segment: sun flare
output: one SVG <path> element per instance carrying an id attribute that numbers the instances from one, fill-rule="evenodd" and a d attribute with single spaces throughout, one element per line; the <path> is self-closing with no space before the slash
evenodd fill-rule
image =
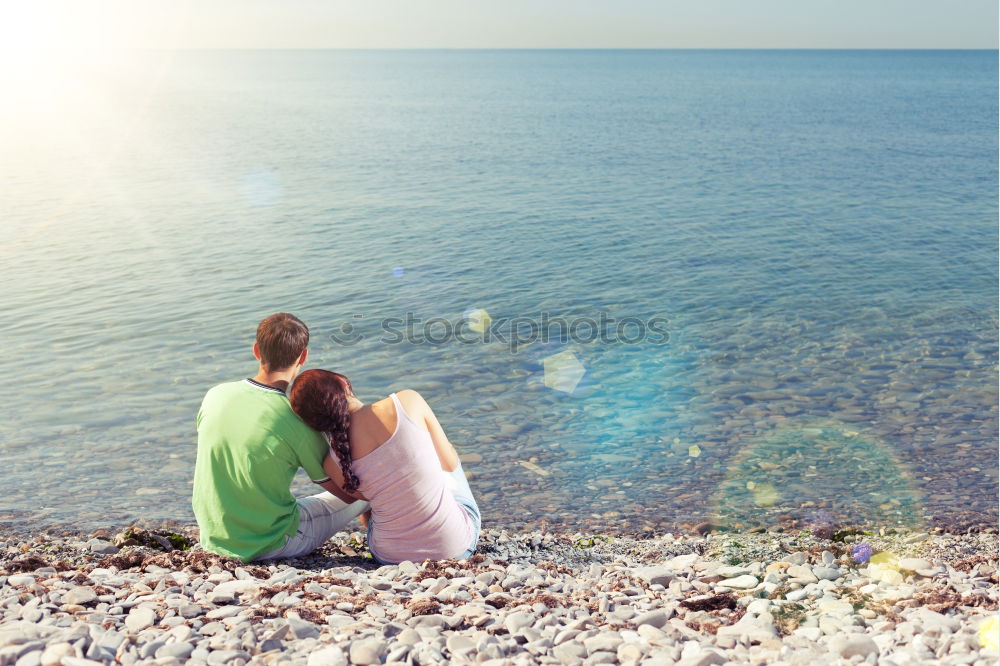
<path id="1" fill-rule="evenodd" d="M 0 4 L 0 79 L 8 89 L 15 93 L 50 86 L 53 80 L 69 78 L 77 67 L 94 63 L 110 56 L 121 47 L 122 32 L 119 15 L 105 12 L 95 12 L 88 2 L 42 1 L 36 2 L 11 2 Z"/>

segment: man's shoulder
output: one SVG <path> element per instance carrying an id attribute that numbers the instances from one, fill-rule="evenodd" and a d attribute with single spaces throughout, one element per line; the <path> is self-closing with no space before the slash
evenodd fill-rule
<path id="1" fill-rule="evenodd" d="M 200 412 L 231 412 L 235 410 L 250 410 L 254 412 L 291 412 L 287 400 L 261 400 L 255 389 L 244 380 L 221 383 L 214 386 L 207 391 L 202 401 Z"/>
<path id="2" fill-rule="evenodd" d="M 241 391 L 247 384 L 245 380 L 237 380 L 218 384 L 212 387 L 207 391 L 206 396 L 230 393 Z"/>

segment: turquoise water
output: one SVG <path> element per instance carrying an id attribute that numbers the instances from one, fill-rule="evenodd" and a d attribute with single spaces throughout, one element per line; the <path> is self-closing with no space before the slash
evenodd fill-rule
<path id="1" fill-rule="evenodd" d="M 189 497 L 195 451 L 194 414 L 207 387 L 255 373 L 250 347 L 258 320 L 274 311 L 294 311 L 312 327 L 311 365 L 347 373 L 363 400 L 411 386 L 426 395 L 460 452 L 483 457 L 466 465 L 488 524 L 613 531 L 676 530 L 708 521 L 731 526 L 850 524 L 967 527 L 997 522 L 997 53 L 930 51 L 331 51 L 155 53 L 75 74 L 69 81 L 8 98 L 0 107 L 0 224 L 1 368 L 10 389 L 0 423 L 4 489 L 0 525 L 94 527 L 143 519 L 192 521 Z M 524 344 L 386 341 L 385 318 L 465 320 L 479 308 L 493 318 L 665 321 L 666 335 L 588 342 L 588 328 Z M 440 320 L 427 330 L 443 338 Z"/>

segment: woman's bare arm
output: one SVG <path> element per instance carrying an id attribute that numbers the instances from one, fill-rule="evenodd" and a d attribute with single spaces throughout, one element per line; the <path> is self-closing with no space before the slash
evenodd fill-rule
<path id="1" fill-rule="evenodd" d="M 429 405 L 419 393 L 413 390 L 408 389 L 398 393 L 397 396 L 402 398 L 408 403 L 417 407 L 419 412 L 413 416 L 422 415 L 424 424 L 430 435 L 442 469 L 447 472 L 453 472 L 459 465 L 459 458 L 454 446 L 450 443 L 433 411 Z M 415 418 L 418 423 L 421 419 Z M 408 413 L 412 413 L 408 407 Z"/>

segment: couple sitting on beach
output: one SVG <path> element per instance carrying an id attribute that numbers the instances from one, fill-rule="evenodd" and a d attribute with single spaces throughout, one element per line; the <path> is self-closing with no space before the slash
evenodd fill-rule
<path id="1" fill-rule="evenodd" d="M 200 529 L 200 542 L 206 550 L 247 562 L 305 555 L 317 548 L 357 516 L 368 529 L 368 546 L 375 560 L 384 564 L 431 559 L 467 558 L 474 552 L 480 531 L 480 514 L 456 453 L 427 402 L 414 390 L 404 390 L 366 405 L 355 396 L 347 376 L 318 368 L 299 373 L 308 358 L 309 329 L 294 315 L 278 313 L 263 320 L 258 327 L 253 351 L 260 364 L 256 377 L 218 385 L 207 392 L 197 416 L 198 444 L 192 504 Z M 300 467 L 325 491 L 296 500 L 291 493 L 291 482 Z"/>

